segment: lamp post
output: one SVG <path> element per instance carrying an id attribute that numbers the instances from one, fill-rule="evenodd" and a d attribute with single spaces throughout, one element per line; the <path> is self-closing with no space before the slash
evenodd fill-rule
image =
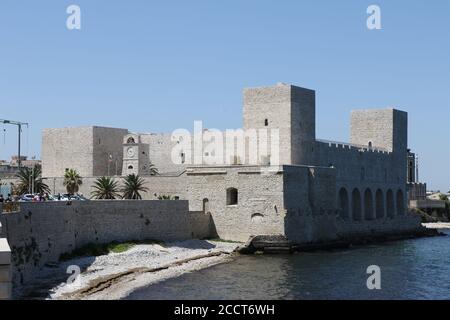
<path id="1" fill-rule="evenodd" d="M 21 140 L 22 126 L 27 126 L 28 128 L 29 124 L 27 123 L 25 123 L 16 121 L 0 119 L 0 123 L 7 124 L 16 125 L 18 128 L 18 168 L 20 171 L 21 167 Z"/>

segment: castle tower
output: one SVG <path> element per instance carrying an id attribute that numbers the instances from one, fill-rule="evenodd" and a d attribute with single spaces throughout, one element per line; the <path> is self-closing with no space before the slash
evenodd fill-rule
<path id="1" fill-rule="evenodd" d="M 281 165 L 298 164 L 311 164 L 313 158 L 315 138 L 315 91 L 290 85 L 280 83 L 275 86 L 258 88 L 250 88 L 244 90 L 244 106 L 243 110 L 244 130 L 255 129 L 279 129 L 279 161 Z M 271 151 L 269 141 L 269 157 Z"/>
<path id="2" fill-rule="evenodd" d="M 408 124 L 407 117 L 407 112 L 402 111 L 390 108 L 387 109 L 354 110 L 351 114 L 351 143 L 354 144 L 386 149 L 387 151 L 392 152 L 395 166 L 392 171 L 398 182 L 404 184 L 407 180 L 407 128 Z"/>
<path id="3" fill-rule="evenodd" d="M 143 175 L 148 174 L 150 161 L 149 158 L 149 145 L 142 143 L 139 135 L 135 134 L 129 134 L 124 137 L 123 152 L 123 166 L 122 175 L 130 175 L 128 174 Z"/>
<path id="4" fill-rule="evenodd" d="M 398 152 L 402 153 L 402 156 L 406 157 L 407 147 L 407 114 L 406 112 L 394 109 L 369 109 L 367 110 L 354 110 L 351 114 L 351 143 L 361 145 L 383 148 L 391 152 Z"/>

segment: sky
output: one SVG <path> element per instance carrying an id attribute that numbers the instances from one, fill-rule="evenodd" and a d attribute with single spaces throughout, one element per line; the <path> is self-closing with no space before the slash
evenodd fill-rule
<path id="1" fill-rule="evenodd" d="M 316 90 L 317 138 L 349 142 L 349 118 L 351 109 L 393 107 L 409 112 L 409 147 L 420 156 L 420 180 L 427 182 L 429 189 L 450 191 L 449 105 L 450 101 L 450 0 L 420 0 L 373 1 L 357 0 L 334 1 L 266 0 L 193 0 L 189 1 L 115 0 L 49 0 L 43 1 L 1 0 L 0 5 L 0 118 L 28 122 L 31 126 L 23 132 L 23 155 L 40 157 L 42 128 L 95 125 L 125 128 L 135 132 L 171 132 L 179 127 L 193 131 L 194 120 L 202 120 L 207 128 L 233 129 L 242 127 L 242 90 L 246 87 L 266 86 L 284 82 Z M 17 131 L 14 126 L 0 126 L 0 160 L 17 153 Z M 81 30 L 70 30 L 66 27 L 67 7 L 74 4 L 81 8 Z M 381 30 L 369 30 L 366 24 L 368 7 L 374 4 L 381 8 Z"/>

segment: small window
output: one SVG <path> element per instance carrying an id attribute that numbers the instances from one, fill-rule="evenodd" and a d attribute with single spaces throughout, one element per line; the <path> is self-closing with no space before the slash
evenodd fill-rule
<path id="1" fill-rule="evenodd" d="M 180 154 L 181 158 L 181 163 L 184 164 L 185 162 L 185 153 L 182 153 Z"/>
<path id="2" fill-rule="evenodd" d="M 238 190 L 235 188 L 228 188 L 227 191 L 226 204 L 229 205 L 237 205 L 238 203 Z"/>
<path id="3" fill-rule="evenodd" d="M 133 166 L 131 165 L 127 167 L 129 168 L 127 169 L 132 170 L 133 168 Z"/>
<path id="4" fill-rule="evenodd" d="M 369 141 L 368 143 L 368 147 L 371 148 L 372 148 L 373 143 L 371 142 L 373 141 Z"/>
<path id="5" fill-rule="evenodd" d="M 127 144 L 135 144 L 135 141 L 133 137 L 129 137 L 127 141 Z"/>
<path id="6" fill-rule="evenodd" d="M 267 120 L 266 118 L 264 122 L 266 127 L 267 125 L 268 127 L 269 123 L 268 118 Z"/>

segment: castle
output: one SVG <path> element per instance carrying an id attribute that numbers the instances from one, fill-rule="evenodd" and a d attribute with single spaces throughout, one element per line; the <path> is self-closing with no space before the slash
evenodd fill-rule
<path id="1" fill-rule="evenodd" d="M 258 153 L 251 163 L 248 159 L 248 145 L 244 157 L 227 158 L 227 153 L 223 152 L 224 163 L 212 163 L 206 161 L 211 155 L 206 144 L 202 146 L 200 164 L 193 161 L 194 151 L 178 148 L 175 162 L 173 152 L 182 141 L 173 134 L 134 134 L 125 129 L 94 127 L 47 129 L 43 131 L 42 156 L 43 175 L 54 192 L 63 192 L 62 177 L 66 168 L 76 169 L 84 179 L 81 192 L 89 196 L 92 184 L 98 176 L 121 176 L 133 173 L 144 176 L 150 190 L 145 197 L 153 200 L 159 195 L 170 195 L 178 199 L 189 200 L 189 211 L 199 211 L 211 216 L 210 233 L 223 239 L 245 241 L 253 235 L 281 235 L 296 243 L 305 243 L 332 240 L 360 235 L 406 232 L 419 228 L 420 224 L 417 217 L 407 214 L 407 113 L 396 109 L 357 110 L 351 113 L 351 126 L 350 143 L 324 141 L 316 138 L 315 91 L 285 84 L 275 86 L 245 89 L 243 111 L 244 131 L 276 130 L 277 134 L 276 149 L 273 143 L 262 154 Z M 150 162 L 158 169 L 159 174 L 150 176 Z"/>

